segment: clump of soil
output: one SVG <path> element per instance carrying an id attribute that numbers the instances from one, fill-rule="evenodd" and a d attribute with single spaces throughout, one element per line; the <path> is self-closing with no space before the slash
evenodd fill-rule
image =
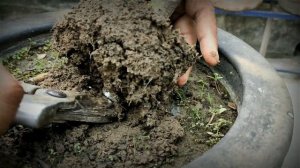
<path id="1" fill-rule="evenodd" d="M 53 28 L 53 44 L 47 43 L 43 46 L 31 47 L 23 52 L 18 52 L 12 58 L 19 56 L 16 60 L 9 59 L 4 63 L 18 78 L 26 81 L 38 73 L 48 73 L 45 80 L 34 83 L 42 86 L 65 90 L 74 90 L 88 95 L 92 101 L 104 100 L 103 92 L 109 92 L 114 100 L 113 113 L 119 119 L 112 123 L 103 125 L 98 124 L 69 122 L 62 124 L 53 124 L 47 128 L 35 130 L 18 125 L 11 128 L 8 133 L 0 138 L 0 165 L 7 167 L 150 167 L 180 167 L 199 156 L 222 138 L 230 128 L 236 117 L 236 110 L 227 106 L 228 103 L 233 104 L 224 88 L 220 84 L 221 77 L 217 74 L 213 74 L 206 66 L 197 64 L 186 88 L 177 88 L 175 82 L 178 76 L 196 61 L 197 54 L 194 48 L 189 47 L 179 35 L 171 29 L 168 19 L 159 16 L 148 6 L 147 1 L 137 0 L 124 1 L 118 0 L 87 0 L 81 2 Z M 37 54 L 47 53 L 46 57 L 37 62 L 31 61 Z M 46 66 L 48 62 L 52 62 L 54 66 Z M 61 55 L 57 59 L 57 50 Z"/>
<path id="2" fill-rule="evenodd" d="M 161 101 L 166 101 L 176 85 L 176 79 L 188 69 L 196 60 L 197 52 L 193 47 L 188 46 L 180 36 L 172 29 L 168 19 L 156 14 L 147 2 L 143 0 L 134 1 L 116 0 L 112 1 L 98 0 L 86 0 L 81 2 L 62 20 L 55 25 L 53 34 L 54 44 L 56 48 L 60 53 L 67 54 L 72 65 L 77 67 L 81 74 L 87 76 L 87 80 L 76 80 L 79 84 L 88 86 L 102 94 L 103 91 L 108 92 L 117 97 L 118 103 L 122 104 L 135 105 L 139 103 L 149 103 Z M 63 80 L 71 73 L 60 73 L 59 80 Z M 42 84 L 46 86 L 52 86 L 50 82 L 46 81 Z M 70 88 L 65 87 L 64 89 L 73 89 L 72 85 Z M 74 74 L 79 74 L 75 70 Z"/>

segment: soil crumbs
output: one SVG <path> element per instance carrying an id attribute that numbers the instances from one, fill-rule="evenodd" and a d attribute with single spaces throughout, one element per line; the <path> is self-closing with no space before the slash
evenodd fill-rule
<path id="1" fill-rule="evenodd" d="M 83 1 L 53 28 L 53 43 L 47 42 L 43 45 L 32 45 L 17 52 L 11 57 L 4 61 L 7 68 L 19 79 L 46 87 L 58 89 L 79 91 L 89 95 L 92 100 L 103 99 L 103 91 L 109 92 L 116 97 L 116 102 L 110 107 L 116 112 L 112 115 L 116 118 L 115 122 L 108 124 L 88 124 L 72 122 L 61 124 L 53 124 L 47 128 L 35 130 L 16 125 L 0 138 L 0 167 L 167 167 L 181 167 L 202 154 L 219 141 L 226 133 L 234 122 L 237 114 L 236 110 L 227 106 L 232 103 L 227 93 L 220 83 L 222 76 L 212 72 L 204 65 L 195 64 L 193 72 L 188 84 L 183 88 L 177 88 L 175 82 L 178 76 L 184 72 L 185 68 L 193 64 L 197 56 L 195 49 L 189 47 L 170 27 L 168 20 L 155 15 L 146 2 L 140 1 L 105 1 L 88 0 Z M 38 74 L 47 72 L 45 79 L 35 81 L 29 80 Z"/>

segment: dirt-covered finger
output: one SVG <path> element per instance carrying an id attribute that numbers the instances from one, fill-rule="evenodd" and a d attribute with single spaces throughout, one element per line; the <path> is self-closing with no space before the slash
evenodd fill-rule
<path id="1" fill-rule="evenodd" d="M 187 71 L 181 76 L 178 78 L 177 82 L 178 86 L 182 87 L 183 86 L 186 84 L 191 73 L 192 69 L 192 67 L 189 67 Z"/>
<path id="2" fill-rule="evenodd" d="M 212 66 L 214 66 L 218 64 L 219 62 L 219 56 L 217 48 L 217 45 L 214 39 L 214 37 L 210 36 L 206 36 L 202 38 L 200 42 L 200 49 L 206 63 Z"/>
<path id="3" fill-rule="evenodd" d="M 200 48 L 203 56 L 205 60 L 209 65 L 213 66 L 219 63 L 219 59 L 217 39 L 217 33 L 216 20 L 214 12 L 214 8 L 211 3 L 207 0 L 187 0 L 186 3 L 186 10 L 187 14 L 193 18 L 196 23 L 195 24 L 195 28 L 198 40 L 199 40 L 200 44 Z"/>
<path id="4" fill-rule="evenodd" d="M 181 36 L 182 35 L 186 41 L 189 45 L 195 45 L 197 40 L 197 36 L 194 26 L 195 28 L 195 23 L 192 19 L 192 18 L 187 15 L 185 15 L 183 16 L 177 20 L 175 24 L 175 28 L 179 30 Z"/>
<path id="5" fill-rule="evenodd" d="M 184 15 L 176 21 L 175 26 L 175 28 L 179 30 L 180 34 L 181 35 L 183 36 L 185 40 L 189 45 L 193 46 L 196 44 L 197 40 L 197 35 L 195 29 L 195 23 L 191 17 L 187 15 Z M 192 67 L 189 67 L 187 71 L 181 76 L 178 78 L 177 83 L 178 85 L 182 87 L 183 86 L 186 84 L 192 69 Z"/>

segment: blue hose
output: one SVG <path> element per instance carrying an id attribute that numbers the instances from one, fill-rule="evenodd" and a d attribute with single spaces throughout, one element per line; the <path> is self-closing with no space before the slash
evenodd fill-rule
<path id="1" fill-rule="evenodd" d="M 279 19 L 288 20 L 293 20 L 300 21 L 300 16 L 287 13 L 283 12 L 267 11 L 254 10 L 240 11 L 227 11 L 220 9 L 215 9 L 215 13 L 217 14 L 226 15 L 232 15 L 243 16 L 252 17 L 269 18 Z"/>
<path id="2" fill-rule="evenodd" d="M 297 71 L 293 71 L 281 69 L 276 69 L 277 72 L 286 73 L 298 75 L 300 75 L 300 72 Z"/>

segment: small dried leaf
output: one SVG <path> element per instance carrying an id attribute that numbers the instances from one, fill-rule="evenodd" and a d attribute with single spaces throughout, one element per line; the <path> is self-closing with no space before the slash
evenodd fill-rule
<path id="1" fill-rule="evenodd" d="M 237 109 L 237 105 L 236 104 L 232 102 L 228 102 L 227 106 L 232 109 L 235 110 Z"/>
<path id="2" fill-rule="evenodd" d="M 211 132 L 207 132 L 207 134 L 212 136 L 213 135 L 215 134 Z"/>
<path id="3" fill-rule="evenodd" d="M 38 75 L 29 79 L 29 81 L 36 83 L 40 82 L 44 80 L 45 80 L 48 75 L 48 73 L 41 73 L 43 74 L 38 74 Z"/>
<path id="4" fill-rule="evenodd" d="M 43 59 L 48 55 L 46 54 L 37 54 L 37 58 L 39 59 Z"/>

